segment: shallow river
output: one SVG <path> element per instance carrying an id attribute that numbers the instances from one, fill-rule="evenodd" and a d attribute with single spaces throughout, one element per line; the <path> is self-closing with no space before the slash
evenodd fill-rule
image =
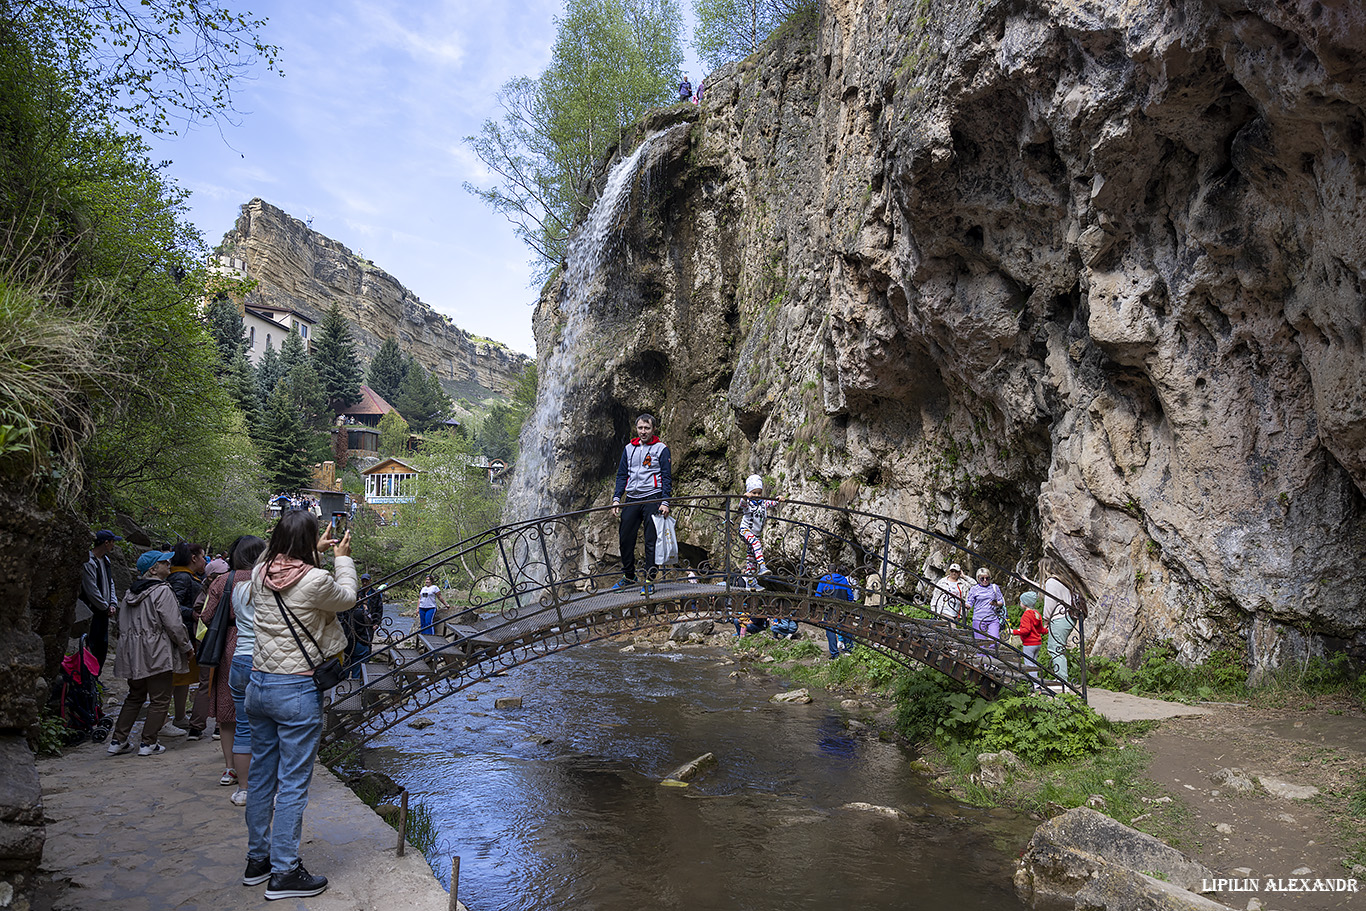
<path id="1" fill-rule="evenodd" d="M 456 695 L 425 713 L 436 725 L 418 732 L 403 725 L 379 739 L 366 764 L 389 774 L 431 809 L 439 834 L 435 868 L 448 886 L 451 854 L 461 856 L 459 898 L 475 911 L 692 909 L 762 911 L 782 909 L 1020 909 L 1009 883 L 1014 861 L 1032 826 L 1024 820 L 998 817 L 935 797 L 909 769 L 905 751 L 866 732 L 851 732 L 837 703 L 822 695 L 811 706 L 773 705 L 767 701 L 785 682 L 757 671 L 734 678 L 717 651 L 619 653 L 620 644 L 581 646 L 538 661 Z M 677 766 L 709 751 L 720 763 L 687 788 L 663 787 L 658 781 Z M 854 802 L 900 809 L 905 819 L 841 807 Z M 495 697 L 523 696 L 522 710 L 494 710 Z"/>

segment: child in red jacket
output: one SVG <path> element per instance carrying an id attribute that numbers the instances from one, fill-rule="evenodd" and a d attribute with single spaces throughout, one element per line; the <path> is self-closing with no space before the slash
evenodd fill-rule
<path id="1" fill-rule="evenodd" d="M 1045 631 L 1040 614 L 1036 610 L 1039 598 L 1036 592 L 1026 592 L 1021 596 L 1020 603 L 1024 608 L 1018 629 L 1012 630 L 1011 635 L 1021 636 L 1022 650 L 1026 659 L 1026 668 L 1037 692 L 1040 688 L 1037 657 L 1042 645 L 1042 638 Z"/>

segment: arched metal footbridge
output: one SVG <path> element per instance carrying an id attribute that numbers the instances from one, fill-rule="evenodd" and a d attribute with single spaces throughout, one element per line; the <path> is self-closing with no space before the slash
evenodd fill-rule
<path id="1" fill-rule="evenodd" d="M 1069 691 L 1086 696 L 1003 639 L 983 638 L 964 624 L 930 614 L 922 608 L 937 592 L 937 581 L 922 574 L 932 563 L 991 567 L 1007 595 L 1040 590 L 1037 584 L 942 535 L 893 518 L 801 501 L 781 501 L 770 513 L 763 537 L 769 573 L 757 579 L 745 571 L 748 549 L 740 531 L 741 497 L 718 495 L 670 499 L 683 561 L 661 569 L 651 586 L 612 587 L 620 578 L 619 561 L 594 542 L 605 535 L 615 543 L 616 524 L 607 508 L 557 515 L 491 528 L 374 582 L 393 590 L 430 574 L 458 575 L 470 592 L 468 606 L 424 632 L 415 621 L 410 631 L 400 630 L 390 617 L 376 632 L 373 651 L 357 679 L 345 680 L 329 693 L 323 742 L 348 750 L 468 687 L 536 659 L 576 646 L 678 621 L 707 620 L 730 623 L 744 618 L 787 619 L 841 634 L 904 665 L 926 664 L 990 698 L 1031 688 L 1036 676 L 1048 695 Z M 834 565 L 858 588 L 857 600 L 817 593 L 821 577 Z"/>

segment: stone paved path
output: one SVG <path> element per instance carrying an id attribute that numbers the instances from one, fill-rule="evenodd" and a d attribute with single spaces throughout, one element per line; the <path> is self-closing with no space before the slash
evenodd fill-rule
<path id="1" fill-rule="evenodd" d="M 1122 722 L 1146 720 L 1158 720 L 1175 717 L 1212 714 L 1213 709 L 1136 696 L 1131 694 L 1106 690 L 1092 687 L 1087 690 L 1088 704 L 1097 712 L 1108 720 L 1114 722 Z"/>
<path id="2" fill-rule="evenodd" d="M 329 889 L 318 897 L 264 902 L 265 886 L 243 887 L 240 881 L 245 862 L 244 811 L 230 803 L 231 788 L 218 785 L 223 766 L 219 742 L 208 739 L 192 743 L 181 738 L 164 740 L 169 749 L 156 757 L 108 756 L 105 744 L 85 744 L 67 751 L 61 758 L 38 760 L 48 832 L 42 870 L 73 885 L 57 896 L 53 909 L 91 911 L 163 911 L 167 909 L 230 911 L 267 908 L 324 911 L 448 911 L 449 896 L 418 851 L 409 846 L 404 857 L 396 856 L 396 833 L 322 765 L 316 767 L 306 814 L 301 854 L 309 871 L 329 877 Z"/>

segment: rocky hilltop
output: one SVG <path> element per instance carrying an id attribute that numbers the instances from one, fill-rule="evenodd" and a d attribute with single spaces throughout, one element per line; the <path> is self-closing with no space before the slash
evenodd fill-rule
<path id="1" fill-rule="evenodd" d="M 1100 653 L 1133 656 L 1152 641 L 1173 641 L 1187 658 L 1237 648 L 1255 670 L 1332 649 L 1366 653 L 1366 296 L 1366 12 L 1353 0 L 824 0 L 818 19 L 790 23 L 759 54 L 707 77 L 704 104 L 660 112 L 618 154 L 652 135 L 612 245 L 585 290 L 560 272 L 545 288 L 536 315 L 542 361 L 564 341 L 579 353 L 555 392 L 543 378 L 541 409 L 558 408 L 541 507 L 559 509 L 605 503 L 618 452 L 637 410 L 656 410 L 674 452 L 676 487 L 685 493 L 736 491 L 749 471 L 767 475 L 782 495 L 867 509 L 926 526 L 1032 576 L 1037 557 L 1058 558 L 1094 600 L 1089 630 Z M 564 339 L 572 302 L 584 299 L 583 325 Z M 926 547 L 926 575 L 936 575 L 945 555 Z"/>
<path id="2" fill-rule="evenodd" d="M 401 349 L 436 374 L 450 396 L 476 404 L 487 399 L 510 397 L 515 381 L 530 360 L 495 341 L 475 336 L 455 326 L 448 317 L 434 311 L 392 276 L 338 242 L 316 232 L 301 221 L 258 198 L 244 204 L 234 229 L 226 234 L 216 254 L 246 263 L 243 272 L 258 283 L 251 299 L 261 304 L 289 307 L 319 322 L 334 301 L 351 323 L 362 359 L 369 362 L 386 338 L 396 337 Z"/>

